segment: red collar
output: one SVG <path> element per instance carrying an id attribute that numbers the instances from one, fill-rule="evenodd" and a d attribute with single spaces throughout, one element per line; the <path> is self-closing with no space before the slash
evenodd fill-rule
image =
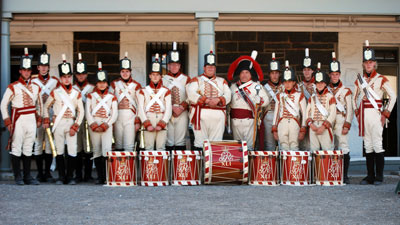
<path id="1" fill-rule="evenodd" d="M 314 83 L 315 83 L 315 77 L 313 76 L 310 80 L 310 81 L 303 80 L 303 82 L 307 84 Z"/>
<path id="2" fill-rule="evenodd" d="M 71 84 L 69 89 L 68 90 L 64 84 L 61 84 L 61 87 L 68 93 L 70 93 L 73 87 L 72 86 L 74 85 Z"/>
<path id="3" fill-rule="evenodd" d="M 216 78 L 215 74 L 214 76 L 210 78 L 206 75 L 204 73 L 200 76 L 203 76 L 211 80 L 215 79 Z"/>
<path id="4" fill-rule="evenodd" d="M 276 86 L 276 87 L 280 85 L 281 85 L 281 83 L 279 80 L 278 83 L 276 85 L 270 80 L 268 80 L 268 84 L 271 86 L 272 84 L 272 86 Z"/>
<path id="5" fill-rule="evenodd" d="M 152 89 L 160 89 L 162 86 L 162 81 L 160 78 L 160 80 L 157 85 L 158 86 L 154 86 L 154 83 L 150 81 L 150 84 L 149 84 Z"/>
<path id="6" fill-rule="evenodd" d="M 105 89 L 104 93 L 100 92 L 102 91 L 97 88 L 97 87 L 93 90 L 96 92 L 101 96 L 104 96 L 108 94 L 108 88 Z"/>
<path id="7" fill-rule="evenodd" d="M 329 86 L 334 89 L 339 88 L 341 88 L 343 85 L 341 81 L 339 79 L 339 83 L 338 86 L 335 87 L 335 85 L 334 87 L 332 83 L 330 83 Z"/>
<path id="8" fill-rule="evenodd" d="M 128 82 L 125 83 L 129 83 L 133 82 L 133 80 L 131 76 L 128 81 Z M 119 80 L 122 80 L 120 81 L 125 82 L 124 78 L 123 80 L 122 77 L 120 77 Z"/>
<path id="9" fill-rule="evenodd" d="M 377 74 L 376 70 L 373 70 L 373 71 L 369 77 L 368 77 L 366 72 L 364 72 L 364 77 L 367 78 L 371 79 L 374 78 Z"/>
<path id="10" fill-rule="evenodd" d="M 321 95 L 320 95 L 318 90 L 316 90 L 317 95 L 320 96 L 324 95 L 329 92 L 328 88 L 326 87 Z"/>
<path id="11" fill-rule="evenodd" d="M 168 74 L 166 75 L 168 75 L 175 78 L 179 77 L 182 73 L 180 71 L 175 75 L 170 72 L 168 72 Z"/>
<path id="12" fill-rule="evenodd" d="M 287 92 L 289 91 L 285 89 L 285 93 L 291 95 L 289 94 L 294 94 L 296 92 L 296 88 L 294 86 L 290 92 Z"/>
<path id="13" fill-rule="evenodd" d="M 19 82 L 25 86 L 29 85 L 30 83 L 31 85 L 31 79 L 28 79 L 28 83 L 26 83 L 26 82 L 22 77 L 21 75 L 18 80 L 18 82 Z"/>
<path id="14" fill-rule="evenodd" d="M 75 82 L 75 85 L 81 89 L 81 90 L 84 89 L 85 86 L 87 86 L 88 82 L 86 79 L 82 85 L 81 87 L 78 82 Z"/>
<path id="15" fill-rule="evenodd" d="M 45 79 L 39 72 L 38 77 L 41 81 L 46 81 L 50 79 L 50 75 L 48 73 L 47 75 L 47 79 Z"/>

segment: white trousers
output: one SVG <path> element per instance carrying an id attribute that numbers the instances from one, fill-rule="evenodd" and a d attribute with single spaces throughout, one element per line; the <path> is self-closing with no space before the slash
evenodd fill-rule
<path id="1" fill-rule="evenodd" d="M 299 144 L 298 137 L 300 129 L 300 128 L 296 120 L 287 118 L 283 118 L 279 123 L 277 128 L 278 132 L 278 136 L 281 150 L 286 151 L 298 151 L 299 149 Z"/>
<path id="2" fill-rule="evenodd" d="M 247 118 L 245 119 L 231 119 L 231 125 L 232 129 L 233 137 L 236 140 L 246 141 L 249 150 L 253 150 L 253 139 L 254 135 L 253 133 L 254 123 L 254 119 L 251 119 Z"/>
<path id="3" fill-rule="evenodd" d="M 343 152 L 343 154 L 347 154 L 350 151 L 348 143 L 348 134 L 344 135 L 342 134 L 343 126 L 345 119 L 342 114 L 337 114 L 333 131 L 334 137 L 334 146 L 335 150 L 342 150 Z"/>
<path id="4" fill-rule="evenodd" d="M 328 129 L 325 129 L 323 133 L 321 135 L 317 135 L 310 127 L 309 131 L 310 141 L 310 149 L 311 151 L 326 150 L 333 150 L 333 142 L 331 139 Z M 324 121 L 314 121 L 313 124 L 318 127 L 322 126 L 323 122 Z"/>
<path id="5" fill-rule="evenodd" d="M 153 150 L 155 145 L 157 151 L 164 150 L 165 150 L 165 146 L 167 139 L 167 130 L 162 130 L 160 131 L 155 131 L 151 132 L 147 131 L 144 132 L 145 146 L 145 150 Z M 151 123 L 154 128 L 156 127 L 158 122 L 163 118 L 163 113 L 146 113 L 147 117 Z"/>
<path id="6" fill-rule="evenodd" d="M 264 118 L 264 122 L 265 132 L 265 142 L 264 140 L 265 149 L 268 151 L 275 151 L 275 146 L 276 148 L 277 143 L 273 136 L 272 129 L 273 123 L 274 111 L 268 111 Z"/>
<path id="7" fill-rule="evenodd" d="M 167 136 L 167 140 L 166 145 L 169 146 L 186 146 L 186 133 L 188 129 L 188 113 L 185 109 L 178 117 L 174 117 L 172 116 L 168 124 L 167 129 L 168 127 Z"/>
<path id="8" fill-rule="evenodd" d="M 118 116 L 117 120 L 114 125 L 115 147 L 117 149 L 123 149 L 126 151 L 133 151 L 135 140 L 135 134 L 136 136 L 135 127 L 135 121 L 136 115 L 129 109 L 125 109 L 123 110 L 118 110 Z"/>
<path id="9" fill-rule="evenodd" d="M 364 112 L 364 135 L 363 139 L 364 141 L 364 145 L 366 153 L 380 153 L 385 151 L 382 146 L 382 139 L 383 127 L 381 123 L 381 113 L 377 110 L 373 108 L 366 108 Z"/>
<path id="10" fill-rule="evenodd" d="M 43 148 L 45 148 L 45 153 L 48 154 L 52 154 L 48 137 L 46 133 L 46 131 L 41 125 L 38 129 L 37 127 L 35 143 L 34 148 L 34 155 L 42 155 L 43 153 Z"/>
<path id="11" fill-rule="evenodd" d="M 206 109 L 202 109 L 201 111 L 200 122 L 201 129 L 199 130 L 194 130 L 194 134 L 195 138 L 194 142 L 194 146 L 199 148 L 203 148 L 203 144 L 205 140 L 214 141 L 219 141 L 223 139 L 223 135 L 225 127 L 225 115 L 223 111 L 221 110 Z"/>
<path id="12" fill-rule="evenodd" d="M 73 135 L 75 136 L 70 136 L 69 132 L 72 125 L 74 124 L 75 120 L 71 118 L 62 118 L 59 123 L 57 127 L 55 129 L 53 134 L 54 136 L 54 140 L 57 153 L 57 155 L 64 155 L 65 151 L 65 142 L 67 145 L 68 156 L 75 157 L 77 156 L 77 134 Z"/>
<path id="13" fill-rule="evenodd" d="M 35 114 L 28 114 L 24 115 L 20 115 L 19 119 L 17 120 L 15 125 L 13 137 L 12 136 L 11 150 L 10 154 L 19 157 L 23 154 L 23 155 L 28 156 L 28 157 L 32 155 L 32 150 L 35 139 L 36 133 L 36 121 Z"/>

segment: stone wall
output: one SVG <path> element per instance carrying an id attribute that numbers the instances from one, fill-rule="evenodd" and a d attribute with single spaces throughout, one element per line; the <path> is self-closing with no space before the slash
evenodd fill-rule
<path id="1" fill-rule="evenodd" d="M 237 58 L 242 55 L 250 55 L 252 50 L 258 50 L 258 55 L 257 60 L 260 64 L 266 77 L 272 52 L 276 52 L 276 58 L 281 62 L 282 67 L 285 60 L 289 60 L 291 64 L 299 75 L 302 69 L 302 63 L 304 56 L 304 48 L 310 48 L 310 56 L 315 64 L 320 60 L 323 69 L 328 69 L 328 64 L 331 59 L 331 51 L 337 51 L 338 32 L 216 32 L 216 42 L 217 62 L 218 66 L 217 71 L 218 75 L 222 76 L 226 75 L 230 64 Z"/>

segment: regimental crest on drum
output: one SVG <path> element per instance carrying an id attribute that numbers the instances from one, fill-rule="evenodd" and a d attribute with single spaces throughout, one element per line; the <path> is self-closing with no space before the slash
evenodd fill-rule
<path id="1" fill-rule="evenodd" d="M 270 178 L 272 175 L 272 164 L 271 166 L 272 161 L 271 160 L 270 161 L 268 155 L 267 157 L 263 156 L 262 161 L 262 163 L 258 171 L 261 177 L 266 180 L 270 179 Z"/>
<path id="2" fill-rule="evenodd" d="M 301 164 L 306 164 L 301 161 L 305 161 L 300 158 L 292 158 L 292 167 L 290 169 L 290 176 L 295 180 L 299 181 L 304 173 L 303 169 L 303 165 Z"/>
<path id="3" fill-rule="evenodd" d="M 187 156 L 182 156 L 182 158 L 178 160 L 178 164 L 177 168 L 178 176 L 179 178 L 186 179 L 188 176 L 190 170 L 189 161 Z"/>
<path id="4" fill-rule="evenodd" d="M 219 162 L 221 162 L 222 166 L 230 166 L 232 165 L 233 157 L 233 156 L 226 148 L 221 154 L 219 158 Z"/>
<path id="5" fill-rule="evenodd" d="M 126 158 L 120 158 L 120 162 L 117 169 L 116 174 L 118 180 L 128 180 L 130 175 L 130 170 L 128 166 Z"/>
<path id="6" fill-rule="evenodd" d="M 328 170 L 328 172 L 331 176 L 332 177 L 336 180 L 337 179 L 341 176 L 341 166 L 339 162 L 338 156 L 336 154 L 332 159 L 331 165 L 330 166 Z"/>
<path id="7" fill-rule="evenodd" d="M 149 160 L 147 161 L 146 170 L 146 178 L 150 181 L 156 180 L 158 175 L 158 170 L 157 165 L 156 165 L 158 160 L 153 157 L 149 157 Z"/>

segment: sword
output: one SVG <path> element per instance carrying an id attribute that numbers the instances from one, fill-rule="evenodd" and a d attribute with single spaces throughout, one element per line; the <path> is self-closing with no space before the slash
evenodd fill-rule
<path id="1" fill-rule="evenodd" d="M 256 146 L 258 138 L 258 131 L 260 115 L 260 100 L 259 93 L 261 89 L 261 87 L 258 83 L 255 87 L 255 89 L 257 94 L 256 98 L 257 97 L 255 104 L 255 111 L 253 131 L 253 150 L 256 150 Z"/>
<path id="2" fill-rule="evenodd" d="M 86 144 L 86 153 L 90 153 L 91 151 L 90 139 L 89 130 L 88 123 L 89 122 L 85 121 L 85 128 Z"/>

